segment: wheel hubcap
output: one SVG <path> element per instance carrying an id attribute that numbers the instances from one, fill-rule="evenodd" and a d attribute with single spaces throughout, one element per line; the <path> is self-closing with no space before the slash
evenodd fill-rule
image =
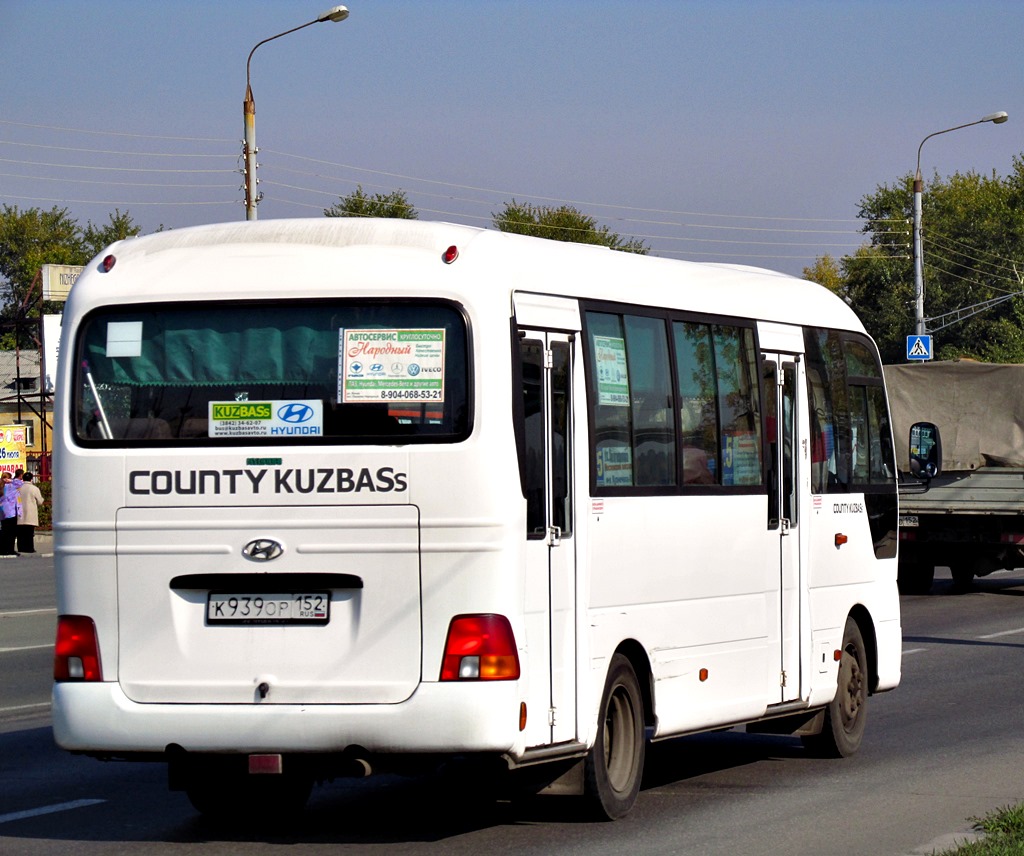
<path id="1" fill-rule="evenodd" d="M 842 705 L 843 726 L 848 732 L 855 724 L 864 702 L 864 676 L 854 650 L 847 648 L 843 653 L 840 666 L 841 670 L 840 686 L 843 692 Z"/>
<path id="2" fill-rule="evenodd" d="M 604 755 L 609 784 L 618 793 L 624 792 L 631 784 L 636 746 L 635 727 L 635 713 L 632 707 L 628 693 L 621 687 L 616 687 L 609 700 L 607 715 L 604 724 Z"/>

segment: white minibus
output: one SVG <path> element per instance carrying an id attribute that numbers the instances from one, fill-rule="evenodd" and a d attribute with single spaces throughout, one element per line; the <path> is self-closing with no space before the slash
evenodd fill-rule
<path id="1" fill-rule="evenodd" d="M 88 265 L 70 292 L 63 321 L 54 440 L 54 505 L 59 606 L 52 721 L 59 746 L 99 758 L 165 761 L 171 785 L 210 815 L 299 809 L 316 781 L 465 759 L 530 772 L 545 791 L 579 794 L 601 818 L 623 816 L 636 801 L 648 742 L 728 726 L 799 735 L 812 751 L 845 757 L 862 743 L 868 696 L 894 688 L 900 680 L 901 632 L 897 582 L 897 494 L 891 429 L 879 354 L 850 307 L 821 285 L 754 268 L 691 263 L 442 223 L 324 217 L 182 228 L 115 243 Z"/>

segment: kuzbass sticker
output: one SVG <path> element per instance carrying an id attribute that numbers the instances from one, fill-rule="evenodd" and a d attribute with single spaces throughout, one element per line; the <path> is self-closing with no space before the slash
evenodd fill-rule
<path id="1" fill-rule="evenodd" d="M 377 402 L 444 402 L 444 367 L 445 333 L 443 329 L 370 330 L 340 329 L 339 334 L 338 403 Z"/>
<path id="2" fill-rule="evenodd" d="M 208 411 L 209 437 L 302 436 L 321 436 L 323 432 L 323 400 L 311 400 L 278 400 L 210 402 Z"/>

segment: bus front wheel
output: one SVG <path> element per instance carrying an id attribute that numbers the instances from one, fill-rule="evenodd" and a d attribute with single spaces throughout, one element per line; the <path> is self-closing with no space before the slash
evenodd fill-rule
<path id="1" fill-rule="evenodd" d="M 839 664 L 837 691 L 833 700 L 825 710 L 824 724 L 821 733 L 803 738 L 805 744 L 813 753 L 826 757 L 847 757 L 853 755 L 860 746 L 866 725 L 866 706 L 869 676 L 866 651 L 862 635 L 854 618 L 848 618 L 845 626 L 841 656 Z"/>
<path id="2" fill-rule="evenodd" d="M 642 699 L 638 681 L 630 661 L 621 654 L 615 654 L 612 659 L 602 698 L 596 740 L 586 758 L 585 767 L 585 796 L 590 806 L 599 817 L 614 819 L 624 816 L 635 803 L 641 783 L 645 753 L 645 730 Z"/>

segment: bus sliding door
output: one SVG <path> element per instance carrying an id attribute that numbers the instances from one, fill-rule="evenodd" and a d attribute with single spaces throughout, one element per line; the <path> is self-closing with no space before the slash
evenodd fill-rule
<path id="1" fill-rule="evenodd" d="M 800 641 L 801 619 L 801 547 L 802 535 L 799 498 L 802 479 L 799 438 L 798 389 L 803 388 L 802 364 L 796 355 L 763 354 L 763 371 L 769 448 L 769 502 L 768 527 L 778 535 L 779 563 L 778 596 L 779 656 L 781 694 L 779 703 L 801 698 L 801 650 Z"/>
<path id="2" fill-rule="evenodd" d="M 572 416 L 573 336 L 563 333 L 520 329 L 520 344 L 525 412 L 525 471 L 527 495 L 527 545 L 526 600 L 530 677 L 528 735 L 538 744 L 570 741 L 576 738 L 575 620 L 575 567 L 574 512 L 572 490 Z"/>

